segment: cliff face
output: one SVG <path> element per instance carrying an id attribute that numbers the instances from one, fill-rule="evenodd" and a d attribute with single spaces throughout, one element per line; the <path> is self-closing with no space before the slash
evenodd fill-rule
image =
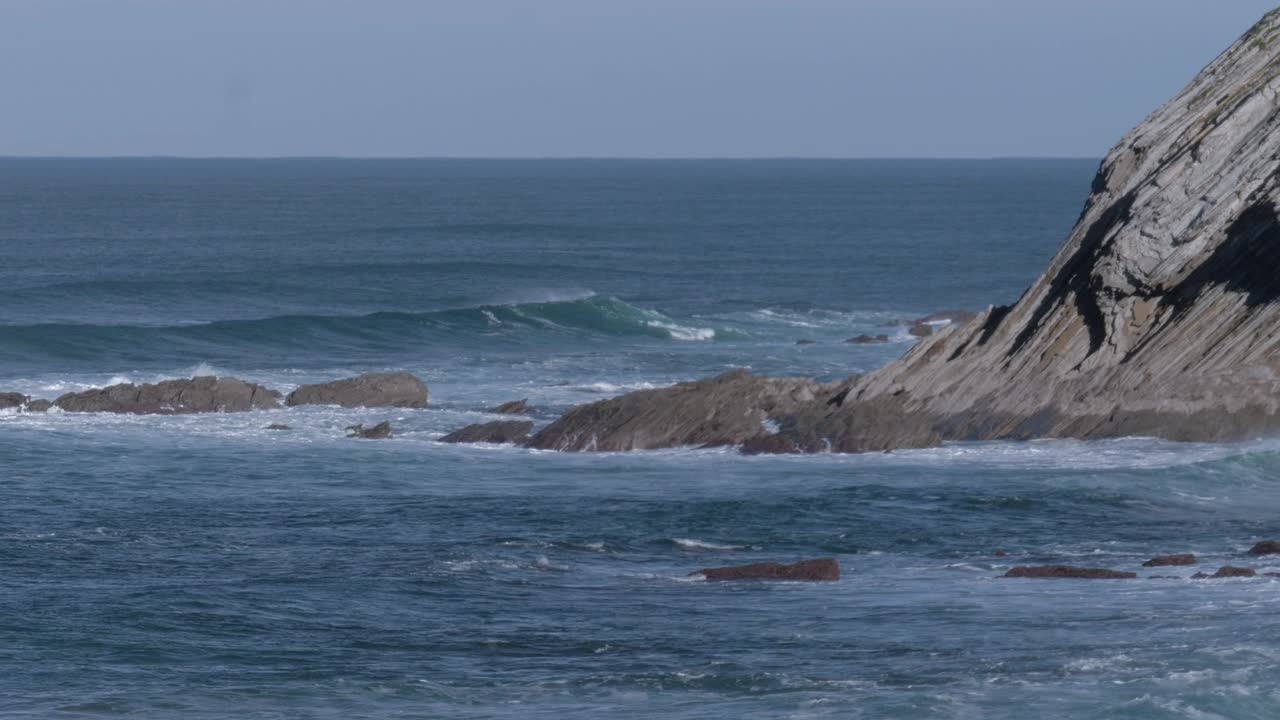
<path id="1" fill-rule="evenodd" d="M 1149 434 L 1180 439 L 1235 439 L 1280 426 L 1280 178 L 1280 11 L 1273 11 L 1200 73 L 1190 84 L 1126 135 L 1104 159 L 1076 228 L 1042 275 L 1014 306 L 990 308 L 973 321 L 924 340 L 899 360 L 853 383 L 845 412 L 856 413 L 861 402 L 891 396 L 938 427 L 943 437 L 959 439 L 1048 436 L 1084 437 Z M 810 416 L 809 428 L 838 435 L 838 428 Z"/>
<path id="2" fill-rule="evenodd" d="M 1235 440 L 1280 430 L 1280 130 L 1280 10 L 1269 13 L 1180 92 L 1133 129 L 1105 157 L 1075 229 L 1044 272 L 1013 306 L 989 308 L 972 321 L 929 337 L 885 368 L 848 382 L 785 415 L 767 413 L 781 429 L 766 445 L 784 451 L 862 451 L 921 445 L 925 440 L 1150 435 L 1183 440 Z M 551 426 L 546 438 L 611 430 L 607 417 L 573 428 L 572 413 Z M 548 442 L 540 446 L 583 450 L 580 443 Z M 628 447 L 663 446 L 642 442 Z"/>

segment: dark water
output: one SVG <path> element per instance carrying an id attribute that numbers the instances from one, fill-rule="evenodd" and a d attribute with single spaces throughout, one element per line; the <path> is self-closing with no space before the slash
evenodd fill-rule
<path id="1" fill-rule="evenodd" d="M 1145 440 L 970 444 L 889 455 L 747 458 L 716 450 L 578 456 L 436 442 L 495 403 L 528 396 L 544 422 L 572 404 L 746 366 L 759 372 L 837 377 L 875 367 L 906 349 L 911 337 L 882 324 L 944 308 L 1010 302 L 1031 282 L 1075 221 L 1096 164 L 1092 161 L 886 162 L 345 161 L 0 160 L 0 388 L 45 397 L 93 385 L 217 372 L 282 388 L 367 370 L 408 368 L 431 385 L 430 410 L 346 410 L 317 407 L 214 416 L 150 417 L 0 413 L 0 714 L 11 717 L 631 717 L 1266 718 L 1280 712 L 1280 585 L 1274 580 L 1010 581 L 995 579 L 1013 564 L 1054 561 L 1134 570 L 1153 553 L 1195 551 L 1207 570 L 1228 563 L 1280 570 L 1241 554 L 1254 540 L 1280 535 L 1280 445 L 1182 445 Z M 845 578 L 836 584 L 710 584 L 685 577 L 700 566 L 824 556 L 839 558 Z M 345 440 L 342 426 L 388 418 L 398 431 L 389 443 Z M 891 332 L 888 345 L 845 345 L 851 334 Z"/>

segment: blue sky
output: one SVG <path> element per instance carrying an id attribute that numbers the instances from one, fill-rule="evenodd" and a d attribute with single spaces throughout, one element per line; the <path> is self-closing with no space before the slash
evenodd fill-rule
<path id="1" fill-rule="evenodd" d="M 1273 6 L 1276 0 L 372 0 L 206 0 L 0 0 L 0 155 L 644 157 L 894 157 L 1098 156 Z"/>

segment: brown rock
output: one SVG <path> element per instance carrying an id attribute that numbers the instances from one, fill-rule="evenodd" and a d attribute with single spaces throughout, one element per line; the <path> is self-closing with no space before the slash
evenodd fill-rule
<path id="1" fill-rule="evenodd" d="M 370 428 L 366 429 L 362 424 L 353 425 L 346 428 L 349 432 L 348 437 L 368 439 L 386 439 L 392 437 L 392 427 L 389 421 L 383 421 Z"/>
<path id="2" fill-rule="evenodd" d="M 101 412 L 143 414 L 177 414 L 223 412 L 236 412 L 279 407 L 279 393 L 261 386 L 234 378 L 203 376 L 189 379 L 169 380 L 153 384 L 136 385 L 127 383 L 79 392 L 63 394 L 52 403 L 66 412 Z"/>
<path id="3" fill-rule="evenodd" d="M 933 325 L 925 322 L 916 322 L 908 328 L 908 333 L 913 336 L 920 337 L 928 337 L 934 333 Z"/>
<path id="4" fill-rule="evenodd" d="M 1008 555 L 1008 552 L 1002 549 L 998 549 L 992 554 L 996 557 L 1004 557 Z"/>
<path id="5" fill-rule="evenodd" d="M 23 409 L 27 412 L 47 412 L 52 406 L 52 402 L 46 399 L 34 399 L 27 402 Z"/>
<path id="6" fill-rule="evenodd" d="M 742 443 L 740 452 L 746 455 L 775 454 L 788 454 L 802 452 L 795 442 L 785 435 L 777 434 L 768 434 L 751 438 Z"/>
<path id="7" fill-rule="evenodd" d="M 287 397 L 286 404 L 290 406 L 318 404 L 323 405 L 336 405 L 344 407 L 382 407 L 425 408 L 428 404 L 428 389 L 423 381 L 408 372 L 371 373 L 321 384 L 302 385 Z"/>
<path id="8" fill-rule="evenodd" d="M 14 392 L 0 392 L 0 409 L 16 408 L 25 404 L 28 400 L 28 396 Z"/>
<path id="9" fill-rule="evenodd" d="M 768 562 L 717 568 L 706 568 L 690 573 L 691 576 L 700 574 L 710 581 L 753 579 L 795 580 L 810 581 L 834 581 L 840 579 L 839 563 L 833 558 L 820 558 L 797 562 L 789 565 L 775 562 Z"/>
<path id="10" fill-rule="evenodd" d="M 1270 540 L 1257 542 L 1247 553 L 1251 555 L 1259 555 L 1280 554 L 1280 541 Z"/>
<path id="11" fill-rule="evenodd" d="M 485 423 L 468 425 L 441 438 L 441 442 L 452 443 L 509 443 L 520 444 L 525 442 L 534 425 L 533 421 L 497 421 Z"/>
<path id="12" fill-rule="evenodd" d="M 1007 578 L 1058 578 L 1081 579 L 1120 579 L 1137 578 L 1137 573 L 1096 568 L 1083 568 L 1065 565 L 1043 565 L 1041 566 L 1019 566 L 1011 569 L 1003 576 Z"/>
<path id="13" fill-rule="evenodd" d="M 1222 566 L 1209 578 L 1213 579 L 1247 577 L 1254 577 L 1258 574 L 1254 569 L 1245 567 L 1229 566 Z"/>
<path id="14" fill-rule="evenodd" d="M 527 399 L 522 399 L 501 404 L 488 411 L 495 414 L 512 414 L 516 415 L 531 414 L 536 409 L 529 405 Z"/>
<path id="15" fill-rule="evenodd" d="M 1182 554 L 1173 554 L 1156 556 L 1142 564 L 1145 567 L 1182 566 L 1196 564 L 1197 560 L 1196 555 L 1189 553 Z"/>
<path id="16" fill-rule="evenodd" d="M 881 334 L 873 335 L 862 334 L 847 339 L 845 342 L 849 343 L 858 344 L 888 343 L 890 339 L 889 335 L 885 334 Z"/>

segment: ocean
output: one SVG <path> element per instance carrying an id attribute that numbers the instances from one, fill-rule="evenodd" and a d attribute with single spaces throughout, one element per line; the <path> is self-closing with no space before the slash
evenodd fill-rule
<path id="1" fill-rule="evenodd" d="M 0 159 L 0 389 L 46 398 L 95 385 L 226 374 L 281 389 L 375 370 L 408 369 L 428 382 L 432 407 L 420 410 L 305 407 L 247 413 L 164 417 L 0 411 L 0 715 L 5 717 L 280 718 L 1268 718 L 1280 715 L 1280 578 L 1189 580 L 1191 572 L 1230 564 L 1280 572 L 1280 561 L 1244 555 L 1253 542 L 1280 535 L 1280 443 L 1182 444 L 1146 439 L 969 443 L 885 454 L 745 457 L 725 449 L 575 454 L 438 443 L 443 433 L 493 417 L 485 408 L 528 397 L 541 424 L 573 405 L 745 367 L 756 373 L 836 379 L 882 366 L 914 341 L 894 320 L 1016 301 L 1067 235 L 1086 197 L 1097 160 L 885 161 L 342 160 Z M 837 583 L 706 582 L 688 575 L 702 567 L 835 556 L 844 575 Z M 1002 580 L 1012 565 L 1063 563 L 1139 571 L 1137 581 Z M 343 427 L 387 420 L 396 428 L 391 441 L 348 440 Z M 1141 569 L 1145 558 L 1178 551 L 1201 556 L 1196 568 Z M 885 333 L 888 343 L 846 344 L 851 335 Z"/>

